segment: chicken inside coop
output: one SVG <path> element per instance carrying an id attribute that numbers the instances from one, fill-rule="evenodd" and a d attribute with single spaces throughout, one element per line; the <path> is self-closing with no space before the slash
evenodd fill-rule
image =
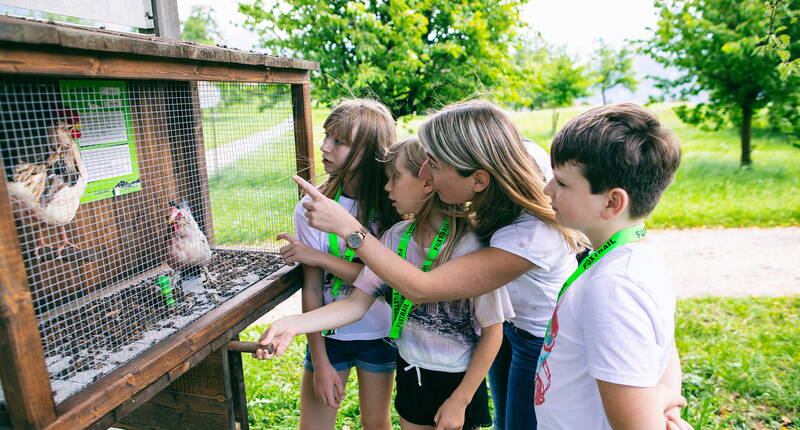
<path id="1" fill-rule="evenodd" d="M 167 263 L 171 269 L 182 272 L 191 274 L 191 270 L 186 269 L 198 268 L 202 270 L 207 284 L 213 284 L 214 280 L 207 268 L 213 255 L 206 236 L 201 230 L 193 216 L 187 202 L 180 203 L 170 203 L 167 217 L 167 223 L 169 227 L 169 236 L 167 254 Z"/>
<path id="2" fill-rule="evenodd" d="M 37 220 L 45 224 L 57 227 L 59 234 L 59 241 L 55 244 L 46 244 L 41 226 L 36 229 L 36 242 L 34 253 L 38 258 L 43 247 L 56 248 L 55 255 L 59 258 L 66 247 L 80 249 L 69 239 L 65 226 L 72 222 L 79 207 L 81 198 L 86 188 L 88 175 L 82 159 L 78 145 L 74 139 L 80 137 L 78 114 L 69 109 L 60 112 L 60 117 L 48 131 L 48 141 L 45 155 L 42 159 L 19 158 L 12 168 L 12 173 L 8 186 L 9 195 Z"/>

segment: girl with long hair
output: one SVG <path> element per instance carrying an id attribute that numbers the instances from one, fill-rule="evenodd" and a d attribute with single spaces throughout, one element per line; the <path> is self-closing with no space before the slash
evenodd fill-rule
<path id="1" fill-rule="evenodd" d="M 376 303 L 367 310 L 362 319 L 322 335 L 318 332 L 309 333 L 301 390 L 300 409 L 300 429 L 332 429 L 351 368 L 356 367 L 359 384 L 359 398 L 362 424 L 365 429 L 387 429 L 391 427 L 389 412 L 392 388 L 392 374 L 395 367 L 396 351 L 381 339 L 389 335 L 390 311 L 386 304 Z M 382 163 L 378 161 L 395 139 L 395 123 L 388 109 L 378 101 L 358 99 L 345 101 L 334 108 L 324 123 L 325 137 L 321 148 L 324 170 L 330 176 L 319 188 L 320 195 L 324 195 L 372 234 L 379 235 L 399 219 L 390 204 L 382 185 L 385 175 Z M 320 231 L 309 225 L 303 205 L 311 200 L 305 197 L 296 207 L 294 213 L 296 239 L 285 233 L 277 236 L 293 242 L 300 241 L 312 248 L 331 255 L 344 270 L 357 273 L 362 266 L 343 241 L 334 235 Z M 348 296 L 353 287 L 325 269 L 303 265 L 302 307 L 304 312 L 310 312 L 324 305 Z"/>

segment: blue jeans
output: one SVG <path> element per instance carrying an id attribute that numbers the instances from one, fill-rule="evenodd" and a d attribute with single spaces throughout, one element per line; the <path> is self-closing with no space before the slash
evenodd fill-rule
<path id="1" fill-rule="evenodd" d="M 515 327 L 506 321 L 503 328 L 504 336 L 502 344 L 489 372 L 489 381 L 491 394 L 494 407 L 494 430 L 536 429 L 537 423 L 534 411 L 534 381 L 537 363 L 544 339 L 534 336 Z"/>

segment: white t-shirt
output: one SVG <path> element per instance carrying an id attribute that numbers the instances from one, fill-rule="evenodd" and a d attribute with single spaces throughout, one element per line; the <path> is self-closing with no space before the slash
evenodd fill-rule
<path id="1" fill-rule="evenodd" d="M 547 225 L 536 217 L 525 211 L 521 215 L 510 224 L 498 230 L 492 235 L 489 246 L 500 249 L 524 258 L 537 266 L 506 285 L 516 316 L 508 319 L 515 326 L 542 338 L 554 309 L 558 292 L 563 284 L 577 266 L 575 255 L 559 231 Z"/>
<path id="2" fill-rule="evenodd" d="M 674 331 L 675 296 L 660 255 L 650 244 L 638 242 L 621 245 L 607 254 L 581 275 L 563 295 L 555 312 L 551 330 L 553 343 L 543 348 L 535 383 L 535 411 L 541 429 L 610 429 L 595 380 L 637 387 L 654 387 L 666 369 L 670 356 Z"/>
<path id="3" fill-rule="evenodd" d="M 503 287 L 472 299 L 465 299 L 442 302 L 427 303 L 415 306 L 409 314 L 400 336 L 396 341 L 400 356 L 410 364 L 424 369 L 445 372 L 464 372 L 467 368 L 480 335 L 480 328 L 503 322 L 506 317 L 513 316 L 511 301 Z M 369 267 L 365 267 L 353 284 L 358 288 L 373 296 L 380 297 L 391 304 L 391 290 Z M 396 224 L 384 234 L 382 241 L 389 249 L 396 250 L 409 221 L 403 221 Z M 474 251 L 482 247 L 475 233 L 467 233 L 451 255 L 451 259 Z M 425 261 L 429 248 L 420 249 L 412 237 L 409 242 L 405 259 L 418 267 Z M 446 241 L 440 253 L 449 245 Z"/>
<path id="4" fill-rule="evenodd" d="M 551 160 L 549 155 L 543 148 L 533 141 L 523 137 L 523 142 L 525 145 L 528 153 L 534 160 L 534 161 L 541 170 L 543 174 L 545 183 L 549 182 L 554 176 L 551 164 Z"/>
<path id="5" fill-rule="evenodd" d="M 376 301 L 361 320 L 336 329 L 334 334 L 327 337 L 339 340 L 368 340 L 384 338 L 389 335 L 390 323 L 390 309 L 385 303 Z M 328 253 L 330 248 L 329 241 L 329 234 L 313 228 L 309 226 L 302 203 L 309 201 L 311 197 L 305 196 L 297 205 L 294 212 L 295 234 L 305 244 L 315 249 Z M 324 270 L 323 285 L 323 305 L 333 302 L 332 290 L 334 275 Z M 357 214 L 357 204 L 353 199 L 340 195 L 339 203 L 354 216 Z M 350 295 L 353 287 L 343 282 L 339 289 L 339 294 L 336 299 L 342 299 Z M 340 256 L 344 254 L 347 245 L 342 239 L 337 237 Z M 353 261 L 360 262 L 356 257 Z M 374 226 L 370 226 L 373 231 Z"/>

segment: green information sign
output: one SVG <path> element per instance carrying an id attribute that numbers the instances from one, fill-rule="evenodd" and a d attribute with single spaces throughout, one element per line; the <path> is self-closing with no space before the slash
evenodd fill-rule
<path id="1" fill-rule="evenodd" d="M 140 179 L 126 83 L 121 81 L 73 80 L 60 80 L 63 104 L 78 112 L 81 136 L 77 139 L 81 152 L 81 156 L 88 172 L 88 185 L 86 191 L 81 199 L 81 203 L 86 203 L 142 190 Z"/>

